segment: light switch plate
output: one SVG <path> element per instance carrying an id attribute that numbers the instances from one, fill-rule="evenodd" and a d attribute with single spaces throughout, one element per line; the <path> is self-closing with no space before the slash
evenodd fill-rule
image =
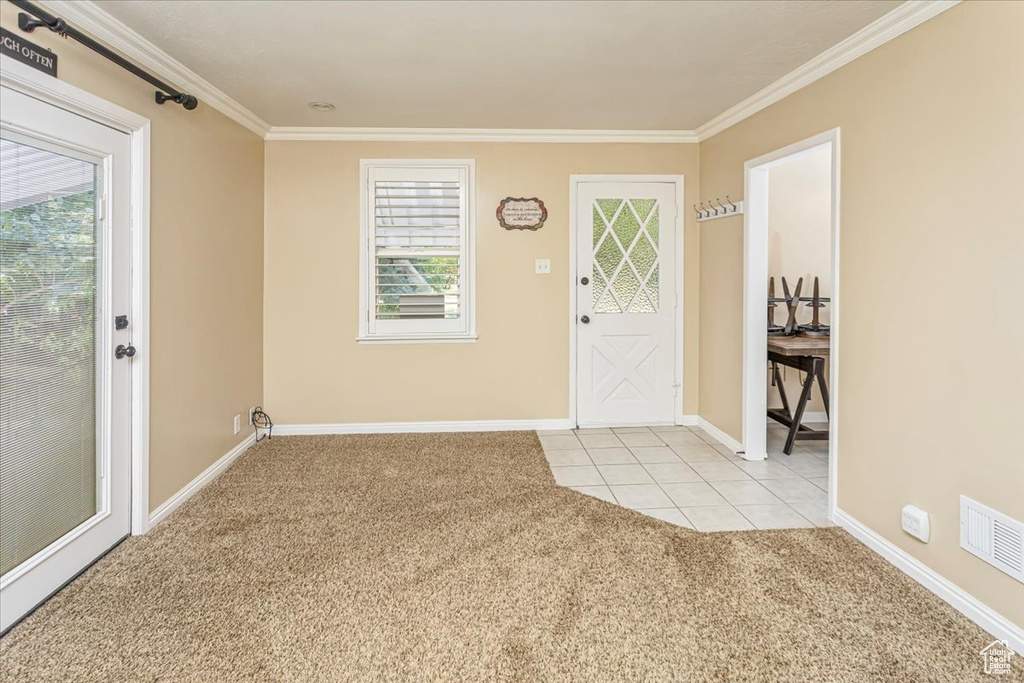
<path id="1" fill-rule="evenodd" d="M 551 274 L 551 264 L 550 259 L 537 259 L 535 262 L 535 274 Z"/>

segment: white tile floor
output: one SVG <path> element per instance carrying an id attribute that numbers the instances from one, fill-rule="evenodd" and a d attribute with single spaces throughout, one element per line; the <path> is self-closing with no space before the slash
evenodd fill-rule
<path id="1" fill-rule="evenodd" d="M 786 434 L 780 424 L 768 426 L 768 460 L 745 461 L 701 429 L 678 426 L 611 429 L 589 429 L 537 432 L 557 484 L 674 524 L 704 532 L 832 526 L 827 518 L 828 442 L 798 441 L 791 455 L 781 453 Z"/>

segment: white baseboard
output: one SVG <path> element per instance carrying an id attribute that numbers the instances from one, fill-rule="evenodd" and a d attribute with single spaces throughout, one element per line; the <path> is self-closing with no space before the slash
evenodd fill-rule
<path id="1" fill-rule="evenodd" d="M 734 453 L 739 453 L 743 451 L 743 446 L 737 441 L 720 429 L 702 417 L 698 417 L 697 426 L 717 439 L 720 443 L 728 448 Z"/>
<path id="2" fill-rule="evenodd" d="M 801 422 L 806 423 L 826 423 L 829 421 L 826 412 L 805 412 Z M 782 427 L 783 425 L 770 417 L 766 417 L 767 424 Z"/>
<path id="3" fill-rule="evenodd" d="M 148 529 L 152 529 L 185 502 L 214 479 L 228 467 L 243 453 L 255 443 L 255 434 L 250 434 L 245 439 L 205 470 L 198 476 L 161 505 L 150 514 L 148 524 Z"/>
<path id="4" fill-rule="evenodd" d="M 1007 619 L 903 550 L 881 536 L 839 508 L 833 512 L 833 521 L 875 552 L 996 638 L 1007 642 L 1016 653 L 1024 652 L 1024 630 Z"/>
<path id="5" fill-rule="evenodd" d="M 347 434 L 402 433 L 480 432 L 493 431 L 555 430 L 570 429 L 569 419 L 456 421 L 353 423 L 325 424 L 283 424 L 274 426 L 274 435 L 314 435 Z"/>
<path id="6" fill-rule="evenodd" d="M 698 415 L 692 414 L 694 415 L 683 415 L 681 419 L 677 423 L 678 425 L 683 426 L 698 426 L 700 419 Z"/>

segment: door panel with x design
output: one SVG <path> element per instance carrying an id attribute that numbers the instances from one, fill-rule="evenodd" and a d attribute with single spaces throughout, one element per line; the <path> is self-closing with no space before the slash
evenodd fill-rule
<path id="1" fill-rule="evenodd" d="M 583 183 L 579 189 L 577 225 L 578 309 L 577 405 L 579 425 L 641 424 L 673 421 L 675 397 L 675 274 L 675 185 L 668 183 Z"/>

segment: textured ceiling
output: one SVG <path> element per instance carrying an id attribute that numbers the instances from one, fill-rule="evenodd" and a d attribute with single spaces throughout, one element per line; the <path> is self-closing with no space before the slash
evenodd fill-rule
<path id="1" fill-rule="evenodd" d="M 309 126 L 572 129 L 693 129 L 769 84 L 899 5 L 895 0 L 865 1 L 520 2 L 206 1 L 149 0 L 132 2 L 103 0 L 97 4 L 274 126 Z M 309 101 L 329 101 L 338 107 L 331 113 L 308 109 Z"/>

